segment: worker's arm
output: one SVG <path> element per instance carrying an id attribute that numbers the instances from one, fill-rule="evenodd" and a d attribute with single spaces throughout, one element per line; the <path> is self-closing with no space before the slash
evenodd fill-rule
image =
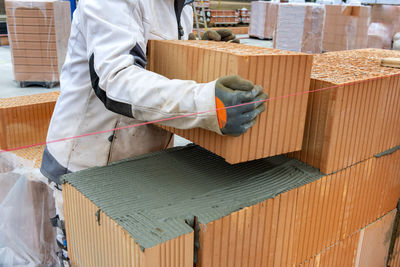
<path id="1" fill-rule="evenodd" d="M 215 92 L 216 82 L 201 84 L 192 81 L 172 80 L 144 69 L 146 62 L 146 57 L 144 51 L 144 42 L 143 29 L 150 26 L 142 16 L 139 1 L 115 0 L 117 1 L 102 1 L 101 6 L 95 1 L 81 1 L 81 29 L 86 37 L 88 52 L 89 66 L 93 89 L 98 98 L 103 102 L 108 110 L 144 121 L 151 121 L 216 109 Z M 162 124 L 184 129 L 200 127 L 222 134 L 215 110 L 208 113 L 162 122 Z M 118 12 L 109 12 L 117 8 Z M 243 131 L 240 129 L 235 132 Z"/>

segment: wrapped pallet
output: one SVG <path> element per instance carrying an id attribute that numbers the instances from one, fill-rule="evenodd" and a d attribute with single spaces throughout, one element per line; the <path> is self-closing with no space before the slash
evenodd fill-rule
<path id="1" fill-rule="evenodd" d="M 249 36 L 258 38 L 263 39 L 272 39 L 275 31 L 279 5 L 279 3 L 274 3 L 263 1 L 252 1 L 252 8 L 250 20 Z"/>
<path id="2" fill-rule="evenodd" d="M 368 30 L 370 23 L 370 14 L 371 8 L 366 6 L 335 5 L 334 5 L 326 5 L 326 15 L 323 40 L 323 51 L 335 51 L 367 48 L 368 44 Z"/>
<path id="3" fill-rule="evenodd" d="M 66 54 L 71 23 L 70 14 L 70 6 L 69 2 L 63 1 L 45 0 L 47 1 L 6 0 L 6 6 L 7 20 L 10 44 L 12 52 L 14 72 L 15 80 L 22 86 L 28 86 L 34 84 L 50 87 L 59 82 L 59 76 Z"/>
<path id="4" fill-rule="evenodd" d="M 274 48 L 292 51 L 311 53 L 322 53 L 322 48 L 323 32 L 325 17 L 325 9 L 324 5 L 316 4 L 302 4 L 299 3 L 295 4 L 280 4 L 278 13 L 277 22 L 274 40 Z"/>
<path id="5" fill-rule="evenodd" d="M 368 37 L 368 47 L 390 49 L 392 45 L 392 42 L 394 34 L 400 31 L 400 6 L 384 5 L 371 5 L 371 24 L 369 28 Z"/>

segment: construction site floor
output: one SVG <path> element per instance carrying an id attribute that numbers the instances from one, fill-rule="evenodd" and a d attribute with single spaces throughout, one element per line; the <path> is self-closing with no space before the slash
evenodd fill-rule
<path id="1" fill-rule="evenodd" d="M 1 46 L 0 49 L 0 98 L 5 98 L 19 96 L 29 95 L 50 92 L 55 91 L 59 91 L 59 86 L 55 87 L 51 89 L 40 87 L 31 87 L 21 88 L 14 79 L 12 59 L 11 58 L 11 52 L 9 46 Z"/>

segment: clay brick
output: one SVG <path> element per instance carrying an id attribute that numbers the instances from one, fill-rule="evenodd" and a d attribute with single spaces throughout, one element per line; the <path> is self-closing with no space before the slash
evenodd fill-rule
<path id="1" fill-rule="evenodd" d="M 71 23 L 69 14 L 70 10 L 69 3 L 60 1 L 28 1 L 10 0 L 6 2 L 6 9 L 10 44 L 12 51 L 14 66 L 14 72 L 15 80 L 26 82 L 55 82 L 59 81 L 59 76 L 66 54 L 70 28 Z M 47 61 L 50 65 L 37 58 L 48 58 L 51 57 L 57 59 L 54 61 Z"/>
<path id="2" fill-rule="evenodd" d="M 43 153 L 45 148 L 45 145 L 41 145 L 43 146 L 38 146 L 27 148 L 22 149 L 10 152 L 21 158 L 29 161 L 33 163 L 33 167 L 36 168 L 40 168 L 41 166 Z"/>
<path id="3" fill-rule="evenodd" d="M 367 226 L 357 230 L 350 236 L 322 250 L 318 254 L 296 266 L 334 267 L 339 266 L 364 266 L 369 267 L 386 266 L 387 259 L 393 227 L 397 210 L 393 210 L 376 220 Z M 397 266 L 393 260 L 391 265 L 388 266 Z"/>
<path id="4" fill-rule="evenodd" d="M 8 149 L 44 142 L 46 138 L 48 128 L 55 104 L 59 94 L 55 92 L 35 95 L 0 99 L 0 117 L 2 118 L 0 122 L 0 149 Z"/>
<path id="5" fill-rule="evenodd" d="M 331 89 L 309 94 L 309 102 L 302 150 L 293 154 L 293 156 L 319 169 L 324 173 L 328 174 L 340 170 L 400 144 L 400 127 L 399 120 L 400 108 L 399 69 L 380 67 L 380 59 L 386 57 L 400 57 L 400 52 L 375 49 L 364 49 L 351 51 L 333 52 L 315 56 L 310 89 L 315 90 L 323 88 L 336 87 Z"/>
<path id="6" fill-rule="evenodd" d="M 192 80 L 199 82 L 210 82 L 224 75 L 237 74 L 243 77 L 263 86 L 265 91 L 274 100 L 266 103 L 267 109 L 259 118 L 257 123 L 245 134 L 239 137 L 222 136 L 212 132 L 201 129 L 181 130 L 168 127 L 163 127 L 168 130 L 190 140 L 199 145 L 223 157 L 230 163 L 238 163 L 280 154 L 300 149 L 304 126 L 308 94 L 300 94 L 307 91 L 309 87 L 309 74 L 312 55 L 235 44 L 199 41 L 152 41 L 149 50 L 149 69 L 169 78 Z M 292 94 L 299 94 L 293 97 L 279 98 Z M 173 56 L 178 54 L 182 57 Z"/>
<path id="7" fill-rule="evenodd" d="M 142 249 L 126 231 L 108 216 L 81 194 L 73 187 L 67 184 L 63 188 L 63 194 L 65 197 L 65 202 L 64 207 L 66 216 L 69 218 L 66 225 L 67 229 L 67 237 L 69 248 L 69 256 L 74 266 L 86 266 L 90 267 L 113 266 L 152 267 L 160 266 L 193 267 L 193 246 L 194 238 L 192 232 L 149 249 Z M 99 212 L 100 223 L 97 222 L 96 212 Z M 88 244 L 91 244 L 89 249 Z M 82 207 L 78 209 L 75 207 Z"/>
<path id="8" fill-rule="evenodd" d="M 199 249 L 199 266 L 215 267 L 224 266 L 233 266 L 234 262 L 240 266 L 298 266 L 314 256 L 321 251 L 334 245 L 342 240 L 350 239 L 356 233 L 381 217 L 395 209 L 400 195 L 400 150 L 379 158 L 372 158 L 331 175 L 326 176 L 306 185 L 293 189 L 274 198 L 243 209 L 223 218 L 204 225 L 200 222 L 200 247 L 205 249 Z M 325 263 L 319 266 L 351 266 L 355 259 L 359 241 L 358 237 L 349 243 L 344 243 L 325 255 L 321 255 L 319 261 Z M 374 238 L 375 234 L 371 232 L 371 237 L 366 238 L 362 253 L 367 253 L 374 243 L 368 239 Z"/>

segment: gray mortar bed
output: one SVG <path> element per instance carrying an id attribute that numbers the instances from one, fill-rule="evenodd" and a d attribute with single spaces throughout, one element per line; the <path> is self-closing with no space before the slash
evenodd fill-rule
<path id="1" fill-rule="evenodd" d="M 160 152 L 153 153 L 114 163 L 105 167 L 94 168 L 64 176 L 64 182 L 69 183 L 94 203 L 98 207 L 125 229 L 131 236 L 143 249 L 152 247 L 185 234 L 193 232 L 193 228 L 187 222 L 192 222 L 196 216 L 198 223 L 206 224 L 221 218 L 241 209 L 275 197 L 277 195 L 316 180 L 324 176 L 318 170 L 296 160 L 283 156 L 279 156 L 233 165 L 228 164 L 221 158 L 197 146 L 192 145 L 184 147 L 179 147 Z"/>

